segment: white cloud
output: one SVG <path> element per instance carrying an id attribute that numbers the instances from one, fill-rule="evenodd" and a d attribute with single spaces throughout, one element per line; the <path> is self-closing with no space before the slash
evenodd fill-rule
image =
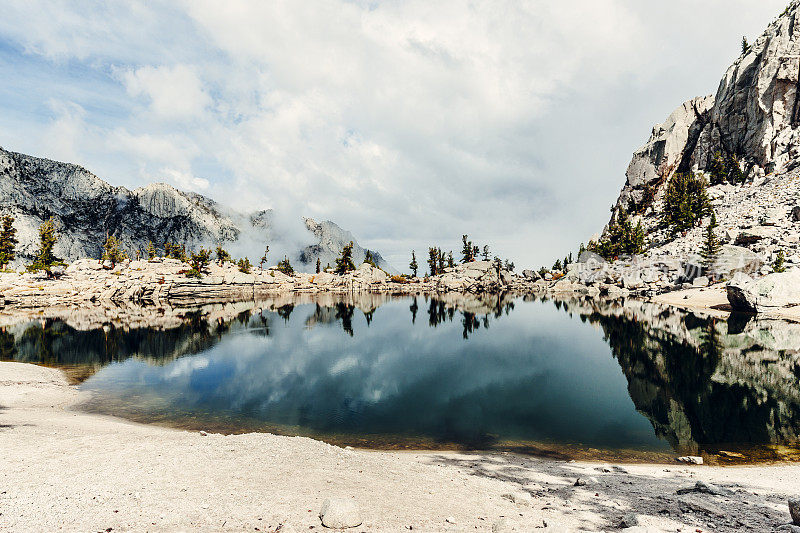
<path id="1" fill-rule="evenodd" d="M 19 48 L 9 51 L 5 102 L 0 104 L 0 135 L 19 140 L 19 109 L 37 109 L 37 98 L 61 102 L 42 117 L 31 111 L 28 152 L 77 160 L 110 182 L 136 186 L 153 179 L 165 179 L 180 187 L 203 191 L 221 201 L 245 209 L 275 207 L 285 212 L 332 220 L 352 231 L 364 244 L 381 249 L 401 268 L 410 249 L 436 244 L 457 249 L 461 233 L 469 233 L 522 265 L 549 263 L 601 227 L 622 182 L 629 153 L 645 141 L 651 126 L 687 98 L 713 91 L 727 64 L 736 56 L 740 32 L 753 37 L 783 8 L 784 0 L 650 3 L 633 0 L 576 0 L 567 3 L 542 0 L 358 2 L 339 0 L 300 2 L 215 1 L 91 3 L 10 0 L 0 21 L 0 38 Z"/>
<path id="2" fill-rule="evenodd" d="M 156 181 L 165 181 L 172 184 L 176 187 L 180 189 L 192 191 L 203 191 L 209 188 L 209 180 L 197 177 L 188 172 L 179 170 L 174 168 L 162 168 L 156 177 Z M 157 178 L 157 176 L 163 177 L 163 180 Z"/>
<path id="3" fill-rule="evenodd" d="M 158 118 L 171 119 L 177 119 L 198 118 L 211 103 L 211 99 L 204 90 L 201 82 L 193 69 L 184 65 L 176 65 L 171 67 L 163 66 L 156 67 L 148 66 L 124 72 L 122 78 L 127 90 L 130 95 L 135 97 L 144 96 L 150 100 L 150 109 Z"/>

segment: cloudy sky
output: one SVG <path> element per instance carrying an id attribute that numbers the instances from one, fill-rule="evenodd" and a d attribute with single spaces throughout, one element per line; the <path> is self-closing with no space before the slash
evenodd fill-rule
<path id="1" fill-rule="evenodd" d="M 602 228 L 619 190 L 630 154 L 646 141 L 652 127 L 686 99 L 714 92 L 726 68 L 739 54 L 741 35 L 754 40 L 785 6 L 788 0 L 677 0 L 662 2 L 636 0 L 400 1 L 390 0 L 224 1 L 69 1 L 3 0 L 0 35 L 0 147 L 80 164 L 112 184 L 134 187 L 157 181 L 200 192 L 243 211 L 272 207 L 283 212 L 331 220 L 352 231 L 363 245 L 381 251 L 397 267 L 406 268 L 410 248 L 420 251 L 433 244 L 457 250 L 462 232 L 522 266 L 548 264 Z"/>

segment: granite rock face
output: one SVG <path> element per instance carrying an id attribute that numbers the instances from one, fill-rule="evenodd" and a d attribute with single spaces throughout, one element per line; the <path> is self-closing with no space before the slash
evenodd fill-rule
<path id="1" fill-rule="evenodd" d="M 13 214 L 18 235 L 18 264 L 30 262 L 37 247 L 39 225 L 52 216 L 59 230 L 59 240 L 55 250 L 58 256 L 68 261 L 89 257 L 100 257 L 107 233 L 120 239 L 122 248 L 134 259 L 143 255 L 149 240 L 161 248 L 165 242 L 185 243 L 187 247 L 225 245 L 252 241 L 260 254 L 264 245 L 284 238 L 273 229 L 271 209 L 249 214 L 237 213 L 202 195 L 181 191 L 160 182 L 133 190 L 112 186 L 80 166 L 14 153 L 0 148 L 0 213 Z M 306 218 L 307 242 L 312 244 L 303 250 L 298 249 L 292 260 L 302 270 L 313 270 L 318 256 L 324 263 L 339 254 L 343 245 L 351 240 L 355 242 L 354 259 L 361 262 L 366 253 L 349 232 L 329 221 L 318 223 Z M 377 252 L 371 252 L 377 264 L 388 271 L 392 269 Z"/>
<path id="2" fill-rule="evenodd" d="M 677 234 L 660 225 L 665 187 L 676 173 L 694 172 L 708 175 L 713 166 L 716 154 L 737 158 L 747 182 L 738 185 L 722 184 L 709 187 L 709 194 L 719 222 L 717 233 L 724 243 L 744 246 L 757 253 L 762 263 L 772 262 L 780 249 L 791 262 L 800 261 L 800 243 L 797 226 L 800 216 L 795 215 L 800 193 L 800 27 L 800 0 L 794 0 L 734 62 L 724 74 L 715 95 L 695 98 L 679 106 L 663 123 L 655 126 L 647 143 L 634 153 L 626 174 L 626 180 L 614 208 L 615 212 L 633 207 L 633 223 L 642 222 L 648 238 L 650 257 L 687 256 L 699 251 L 707 221 L 683 234 Z"/>

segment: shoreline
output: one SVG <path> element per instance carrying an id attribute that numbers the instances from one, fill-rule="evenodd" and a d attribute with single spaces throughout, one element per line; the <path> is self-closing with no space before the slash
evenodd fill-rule
<path id="1" fill-rule="evenodd" d="M 528 531 L 537 527 L 547 531 L 603 530 L 614 528 L 627 513 L 637 514 L 639 527 L 627 531 L 734 531 L 745 526 L 767 531 L 790 522 L 785 500 L 795 491 L 800 465 L 794 464 L 725 467 L 648 464 L 618 466 L 527 457 L 510 453 L 386 451 L 344 449 L 304 437 L 285 437 L 261 433 L 224 436 L 144 425 L 109 416 L 88 414 L 71 409 L 88 394 L 68 385 L 62 371 L 28 364 L 0 362 L 0 445 L 5 449 L 0 530 L 18 531 L 64 529 L 68 530 L 165 531 L 186 528 L 204 531 L 274 531 L 283 523 L 282 531 L 323 530 L 317 515 L 324 499 L 345 496 L 359 507 L 363 524 L 353 531 L 443 531 Z M 725 497 L 702 493 L 676 494 L 678 489 L 694 485 L 698 479 L 727 491 Z M 586 484 L 574 485 L 580 477 Z"/>

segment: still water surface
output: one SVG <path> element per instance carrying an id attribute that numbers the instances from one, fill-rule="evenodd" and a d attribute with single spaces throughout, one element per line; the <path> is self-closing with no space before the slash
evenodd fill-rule
<path id="1" fill-rule="evenodd" d="M 761 323 L 745 316 L 721 322 L 633 301 L 625 305 L 575 300 L 567 303 L 508 296 L 481 301 L 442 301 L 420 297 L 316 302 L 264 302 L 222 317 L 201 312 L 186 313 L 178 327 L 132 329 L 109 326 L 79 332 L 60 319 L 31 324 L 6 332 L 0 342 L 5 358 L 71 365 L 91 365 L 94 373 L 80 385 L 96 394 L 85 409 L 151 422 L 229 432 L 260 430 L 313 436 L 337 443 L 370 447 L 550 450 L 572 448 L 634 451 L 644 454 L 766 450 L 776 459 L 790 457 L 800 426 L 799 357 L 800 326 L 784 323 Z"/>

